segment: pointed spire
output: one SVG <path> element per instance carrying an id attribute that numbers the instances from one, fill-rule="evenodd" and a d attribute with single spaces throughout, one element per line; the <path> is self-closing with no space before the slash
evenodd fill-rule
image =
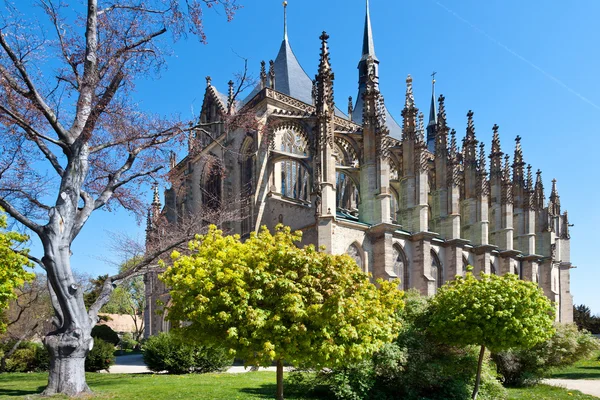
<path id="1" fill-rule="evenodd" d="M 500 127 L 496 124 L 492 127 L 493 135 L 491 148 L 490 161 L 490 173 L 491 177 L 501 177 L 502 173 L 502 159 L 503 153 L 501 150 L 499 135 L 498 131 Z"/>
<path id="2" fill-rule="evenodd" d="M 409 74 L 406 79 L 406 86 L 405 104 L 405 108 L 408 109 L 414 108 L 415 103 L 414 99 L 413 90 L 413 80 L 410 74 Z"/>
<path id="3" fill-rule="evenodd" d="M 445 157 L 448 151 L 447 147 L 448 145 L 448 135 L 449 129 L 447 125 L 445 107 L 445 97 L 441 94 L 438 99 L 439 105 L 438 113 L 437 118 L 437 125 L 435 129 L 435 146 L 434 150 L 436 155 L 440 157 Z M 429 125 L 428 127 L 428 136 L 429 134 Z M 429 138 L 428 140 L 428 148 L 429 146 Z"/>
<path id="4" fill-rule="evenodd" d="M 450 133 L 451 137 L 450 151 L 450 155 L 451 159 L 457 159 L 458 157 L 458 153 L 456 137 L 456 132 L 453 128 Z"/>
<path id="5" fill-rule="evenodd" d="M 436 72 L 432 72 L 432 92 L 430 108 L 429 119 L 428 127 L 432 125 L 436 125 L 437 121 L 436 120 L 435 96 L 435 85 L 436 81 L 435 78 Z"/>
<path id="6" fill-rule="evenodd" d="M 315 104 L 317 108 L 317 114 L 328 115 L 334 113 L 333 86 L 334 75 L 331 69 L 330 58 L 328 44 L 329 35 L 324 30 L 320 36 L 321 44 L 320 60 L 319 64 L 318 73 L 315 78 L 316 86 L 314 86 L 316 90 L 316 95 Z"/>
<path id="7" fill-rule="evenodd" d="M 230 116 L 231 114 L 233 109 L 234 101 L 234 83 L 231 79 L 228 83 L 228 95 L 227 108 L 227 112 Z"/>
<path id="8" fill-rule="evenodd" d="M 424 143 L 424 130 L 425 132 L 424 123 L 424 115 L 421 111 L 418 115 L 418 124 L 416 140 L 417 143 L 422 144 Z"/>
<path id="9" fill-rule="evenodd" d="M 533 181 L 532 168 L 531 164 L 528 164 L 527 167 L 527 175 L 526 186 L 528 190 L 533 190 Z"/>
<path id="10" fill-rule="evenodd" d="M 478 176 L 477 177 L 477 191 L 478 195 L 483 196 L 487 196 L 489 193 L 489 182 L 488 184 L 486 165 L 485 147 L 484 143 L 480 143 L 479 148 Z"/>
<path id="11" fill-rule="evenodd" d="M 512 183 L 510 177 L 510 170 L 509 155 L 505 155 L 505 160 L 502 181 L 503 179 L 502 188 L 502 202 L 505 204 L 509 203 L 513 203 L 513 190 Z"/>
<path id="12" fill-rule="evenodd" d="M 560 215 L 561 211 L 560 206 L 560 197 L 557 190 L 557 184 L 556 186 L 557 180 L 553 178 L 552 183 L 552 188 L 550 198 L 549 196 L 548 213 L 551 215 L 556 216 Z"/>
<path id="13" fill-rule="evenodd" d="M 417 126 L 417 120 L 418 110 L 415 106 L 412 83 L 412 78 L 410 74 L 406 77 L 406 91 L 405 106 L 402 111 L 403 123 L 403 140 L 414 140 L 416 134 Z"/>
<path id="14" fill-rule="evenodd" d="M 456 132 L 453 128 L 450 133 L 451 137 L 450 144 L 450 149 L 448 169 L 447 176 L 447 182 L 449 186 L 460 186 L 461 182 L 460 160 L 459 159 L 457 145 L 456 136 Z"/>
<path id="15" fill-rule="evenodd" d="M 374 60 L 378 60 L 375 54 L 374 43 L 371 25 L 369 0 L 366 0 L 366 11 L 364 31 L 363 42 L 362 55 L 362 59 L 365 59 L 371 56 Z"/>
<path id="16" fill-rule="evenodd" d="M 538 169 L 536 173 L 535 193 L 534 196 L 535 205 L 536 209 L 541 210 L 544 208 L 545 199 L 544 190 L 541 174 L 542 174 L 540 169 Z"/>
<path id="17" fill-rule="evenodd" d="M 429 151 L 433 153 L 435 151 L 437 120 L 436 110 L 435 107 L 435 78 L 436 72 L 432 72 L 432 94 L 430 108 L 429 117 L 429 121 L 427 127 L 427 146 Z"/>
<path id="18" fill-rule="evenodd" d="M 260 84 L 261 90 L 267 87 L 267 81 L 266 64 L 264 60 L 262 60 L 260 64 L 261 64 L 260 73 Z"/>
<path id="19" fill-rule="evenodd" d="M 283 2 L 284 16 L 284 35 L 283 40 L 287 41 L 288 40 L 287 29 L 287 8 L 288 2 L 286 1 Z"/>
<path id="20" fill-rule="evenodd" d="M 154 209 L 158 208 L 159 210 L 161 206 L 160 199 L 158 184 L 154 184 L 153 187 L 153 200 L 152 205 Z"/>
<path id="21" fill-rule="evenodd" d="M 270 79 L 269 86 L 273 89 L 275 89 L 275 67 L 274 62 L 275 61 L 271 60 L 269 62 L 269 81 Z"/>
<path id="22" fill-rule="evenodd" d="M 474 114 L 472 110 L 469 110 L 467 114 L 468 121 L 467 122 L 466 135 L 463 141 L 464 163 L 465 167 L 469 167 L 476 170 L 477 164 L 477 146 L 478 142 L 475 136 L 475 130 L 473 118 Z"/>
<path id="23" fill-rule="evenodd" d="M 513 167 L 513 183 L 524 186 L 525 182 L 524 183 L 525 178 L 524 174 L 525 174 L 524 168 L 526 164 L 523 160 L 523 154 L 521 144 L 521 138 L 522 137 L 518 136 L 514 139 L 516 143 L 515 148 Z"/>
<path id="24" fill-rule="evenodd" d="M 348 115 L 350 120 L 352 121 L 353 105 L 353 101 L 352 96 L 349 96 L 348 99 Z"/>

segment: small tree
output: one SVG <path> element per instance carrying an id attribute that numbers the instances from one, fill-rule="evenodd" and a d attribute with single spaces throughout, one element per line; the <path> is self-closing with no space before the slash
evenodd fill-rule
<path id="1" fill-rule="evenodd" d="M 207 234 L 189 243 L 192 254 L 188 256 L 173 254 L 174 264 L 165 271 L 161 278 L 171 290 L 172 303 L 168 310 L 168 318 L 173 321 L 188 321 L 181 329 L 188 336 L 208 344 L 216 342 L 229 348 L 231 353 L 251 365 L 270 365 L 274 360 L 277 365 L 277 399 L 283 399 L 283 361 L 299 366 L 319 368 L 336 366 L 368 357 L 385 343 L 393 340 L 400 326 L 396 312 L 403 306 L 402 292 L 397 289 L 397 283 L 379 281 L 376 287 L 349 256 L 325 254 L 310 246 L 300 249 L 296 245 L 301 239 L 301 234 L 279 225 L 273 235 L 264 227 L 242 244 L 238 236 L 225 236 L 212 225 Z"/>
<path id="2" fill-rule="evenodd" d="M 512 348 L 527 348 L 549 339 L 553 335 L 554 307 L 535 283 L 519 280 L 515 274 L 508 274 L 501 276 L 482 274 L 478 281 L 469 271 L 465 277 L 459 277 L 445 285 L 432 300 L 432 311 L 429 331 L 445 343 L 459 345 L 480 345 L 480 352 L 477 373 L 472 398 L 476 399 L 478 394 L 482 364 L 486 348 L 496 352 Z"/>
<path id="3" fill-rule="evenodd" d="M 7 218 L 2 209 L 0 207 L 0 313 L 3 313 L 8 308 L 9 304 L 12 300 L 17 298 L 16 290 L 24 285 L 25 283 L 34 279 L 35 275 L 27 271 L 23 268 L 33 266 L 27 257 L 28 250 L 18 250 L 19 246 L 27 240 L 27 236 L 14 232 L 6 230 L 7 226 Z M 0 314 L 0 334 L 6 330 L 6 324 L 4 316 Z"/>

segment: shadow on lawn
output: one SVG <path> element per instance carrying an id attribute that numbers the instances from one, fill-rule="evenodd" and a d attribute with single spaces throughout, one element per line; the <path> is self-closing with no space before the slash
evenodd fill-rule
<path id="1" fill-rule="evenodd" d="M 584 372 L 580 371 L 574 372 L 560 372 L 552 374 L 552 378 L 561 379 L 600 379 L 600 367 L 590 366 L 583 366 L 576 368 L 579 370 L 589 370 L 589 372 Z"/>
<path id="2" fill-rule="evenodd" d="M 11 389 L 0 389 L 0 398 L 9 397 L 19 397 L 29 395 L 36 395 L 41 393 L 45 388 L 45 386 L 40 386 L 36 389 L 29 390 Z"/>
<path id="3" fill-rule="evenodd" d="M 334 399 L 323 392 L 324 393 L 306 393 L 305 388 L 297 387 L 294 385 L 284 385 L 284 397 L 294 399 L 321 400 Z M 276 394 L 276 384 L 264 384 L 259 387 L 245 388 L 240 389 L 240 392 L 250 394 L 261 399 L 268 399 L 272 400 Z"/>

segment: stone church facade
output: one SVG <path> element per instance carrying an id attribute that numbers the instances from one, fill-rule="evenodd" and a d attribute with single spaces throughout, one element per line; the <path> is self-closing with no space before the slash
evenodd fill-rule
<path id="1" fill-rule="evenodd" d="M 159 215 L 174 224 L 187 213 L 198 213 L 206 209 L 234 211 L 239 217 L 223 223 L 228 230 L 244 236 L 264 225 L 271 228 L 281 222 L 303 232 L 303 242 L 325 247 L 328 252 L 350 254 L 363 270 L 377 278 L 400 279 L 402 289 L 416 288 L 424 295 L 433 295 L 443 283 L 465 273 L 467 264 L 474 266 L 474 273 L 513 274 L 537 283 L 556 305 L 558 321 L 572 322 L 572 299 L 570 292 L 570 237 L 567 211 L 562 212 L 555 179 L 547 201 L 540 170 L 533 174 L 531 165 L 526 164 L 518 135 L 511 156 L 501 149 L 499 126 L 494 125 L 490 153 L 476 137 L 473 111 L 468 111 L 466 132 L 459 149 L 456 132 L 446 124 L 445 97 L 432 95 L 427 122 L 415 104 L 410 74 L 406 80 L 405 105 L 397 122 L 387 109 L 379 89 L 379 61 L 376 57 L 367 1 L 362 54 L 358 64 L 359 82 L 356 100 L 349 99 L 346 114 L 335 104 L 327 33 L 322 33 L 318 72 L 312 81 L 294 56 L 286 31 L 276 60 L 261 65 L 260 84 L 242 101 L 233 100 L 233 82 L 229 83 L 229 95 L 219 93 L 208 77 L 199 124 L 203 127 L 189 137 L 188 154 L 181 162 L 171 161 L 173 186 L 165 191 L 164 209 L 156 192 L 148 223 L 148 236 L 155 234 Z M 163 317 L 156 314 L 156 300 L 168 301 L 168 293 L 154 272 L 147 275 L 146 336 L 168 329 Z M 258 121 L 257 127 L 230 127 L 238 115 Z"/>

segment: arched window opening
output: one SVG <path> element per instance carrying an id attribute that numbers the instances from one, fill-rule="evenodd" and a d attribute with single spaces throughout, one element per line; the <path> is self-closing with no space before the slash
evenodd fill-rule
<path id="1" fill-rule="evenodd" d="M 203 204 L 210 210 L 217 210 L 221 207 L 222 195 L 222 174 L 223 172 L 221 164 L 218 159 L 214 159 L 206 166 L 207 172 L 205 172 L 204 183 L 202 190 L 204 199 Z"/>
<path id="2" fill-rule="evenodd" d="M 409 271 L 407 259 L 404 252 L 400 246 L 396 245 L 393 248 L 393 256 L 394 258 L 393 271 L 397 278 L 401 279 L 401 285 L 400 285 L 403 290 L 408 290 L 409 286 Z"/>
<path id="3" fill-rule="evenodd" d="M 468 261 L 467 257 L 463 256 L 462 261 L 462 275 L 460 276 L 466 276 L 467 269 L 469 265 L 469 261 Z"/>
<path id="4" fill-rule="evenodd" d="M 498 274 L 497 265 L 497 259 L 490 263 L 492 264 L 490 265 L 491 269 L 491 274 L 496 275 Z"/>
<path id="5" fill-rule="evenodd" d="M 394 223 L 398 223 L 398 213 L 399 209 L 398 194 L 395 189 L 391 188 L 390 193 L 391 194 L 390 201 L 390 217 L 392 222 Z"/>
<path id="6" fill-rule="evenodd" d="M 353 245 L 350 245 L 347 251 L 347 254 L 352 258 L 353 258 L 361 270 L 363 270 L 363 263 L 362 252 L 358 247 L 356 244 L 351 244 Z"/>
<path id="7" fill-rule="evenodd" d="M 241 156 L 241 183 L 242 227 L 241 231 L 242 235 L 248 234 L 253 229 L 252 224 L 253 218 L 252 199 L 255 189 L 255 183 L 254 179 L 255 175 L 255 158 L 253 150 L 254 142 L 252 139 L 248 138 L 242 147 Z"/>
<path id="8" fill-rule="evenodd" d="M 431 250 L 431 275 L 435 282 L 435 286 L 434 284 L 435 289 L 434 293 L 437 293 L 437 289 L 441 287 L 444 282 L 443 275 L 443 268 L 437 255 L 434 250 Z"/>
<path id="9" fill-rule="evenodd" d="M 309 174 L 306 168 L 300 162 L 292 160 L 285 160 L 280 162 L 281 166 L 281 194 L 286 197 L 308 202 L 310 201 L 309 180 Z M 307 144 L 305 139 L 299 134 L 291 130 L 287 130 L 282 134 L 281 151 L 296 155 L 307 156 Z"/>
<path id="10" fill-rule="evenodd" d="M 336 199 L 337 209 L 343 212 L 354 214 L 358 212 L 359 196 L 359 191 L 354 182 L 345 172 L 336 172 Z"/>

